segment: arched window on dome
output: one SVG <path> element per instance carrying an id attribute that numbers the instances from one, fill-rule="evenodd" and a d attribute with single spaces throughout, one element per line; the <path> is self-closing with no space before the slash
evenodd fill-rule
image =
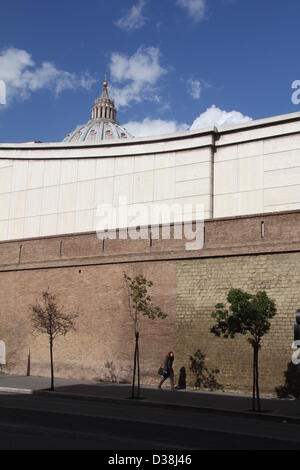
<path id="1" fill-rule="evenodd" d="M 78 141 L 81 135 L 81 133 L 79 130 L 78 133 L 77 131 L 71 140 L 76 142 L 77 141 Z"/>
<path id="2" fill-rule="evenodd" d="M 88 136 L 90 141 L 94 141 L 96 139 L 96 135 L 98 133 L 93 129 L 92 129 L 89 134 L 89 136 Z"/>

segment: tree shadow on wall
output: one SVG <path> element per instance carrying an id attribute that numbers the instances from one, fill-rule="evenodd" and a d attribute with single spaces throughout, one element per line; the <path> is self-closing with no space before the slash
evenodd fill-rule
<path id="1" fill-rule="evenodd" d="M 113 361 L 108 361 L 105 363 L 105 367 L 107 371 L 107 373 L 106 380 L 111 383 L 117 383 L 117 379 L 116 368 Z"/>
<path id="2" fill-rule="evenodd" d="M 285 382 L 283 386 L 276 387 L 275 390 L 277 394 L 278 398 L 289 398 L 293 397 L 299 400 L 300 398 L 300 367 L 297 365 L 295 365 L 291 362 L 289 362 L 286 370 L 284 374 L 285 378 Z"/>
<path id="3" fill-rule="evenodd" d="M 104 378 L 105 379 L 99 380 L 110 383 L 126 384 L 130 384 L 131 382 L 131 378 L 130 376 L 132 372 L 132 368 L 131 367 L 121 366 L 117 371 L 117 368 L 113 361 L 106 361 L 105 364 L 106 374 Z"/>
<path id="4" fill-rule="evenodd" d="M 200 349 L 198 349 L 193 356 L 190 356 L 190 368 L 191 372 L 195 375 L 195 387 L 199 389 L 201 388 L 208 389 L 211 391 L 220 390 L 224 390 L 223 385 L 218 382 L 215 375 L 219 374 L 219 369 L 210 369 L 205 366 L 205 360 L 206 356 L 202 353 Z"/>

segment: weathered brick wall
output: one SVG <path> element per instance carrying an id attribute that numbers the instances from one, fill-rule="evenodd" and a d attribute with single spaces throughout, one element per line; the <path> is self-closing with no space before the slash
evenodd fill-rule
<path id="1" fill-rule="evenodd" d="M 209 332 L 214 321 L 210 316 L 217 302 L 226 302 L 227 291 L 231 288 L 241 288 L 249 292 L 255 293 L 259 290 L 266 290 L 269 296 L 276 301 L 278 312 L 272 321 L 272 326 L 269 334 L 265 336 L 260 354 L 260 375 L 261 387 L 264 392 L 274 392 L 275 387 L 283 384 L 284 380 L 283 373 L 291 359 L 291 346 L 293 339 L 293 326 L 295 322 L 295 309 L 300 306 L 300 252 L 265 255 L 243 256 L 197 260 L 177 261 L 176 328 L 176 361 L 177 369 L 184 366 L 188 373 L 189 384 L 193 385 L 194 381 L 193 376 L 188 372 L 190 364 L 189 357 L 199 348 L 206 356 L 206 365 L 211 368 L 219 368 L 220 372 L 216 377 L 226 388 L 251 390 L 252 370 L 252 349 L 244 335 L 233 340 L 218 338 Z"/>
<path id="2" fill-rule="evenodd" d="M 273 322 L 270 334 L 265 338 L 261 354 L 260 370 L 262 391 L 273 392 L 275 386 L 283 384 L 283 373 L 291 357 L 295 311 L 300 304 L 300 211 L 283 213 L 205 221 L 205 244 L 202 250 L 186 251 L 184 240 L 106 240 L 104 244 L 92 233 L 79 234 L 0 243 L 0 338 L 6 342 L 8 364 L 5 370 L 12 373 L 26 374 L 28 350 L 31 351 L 31 375 L 49 375 L 49 355 L 47 337 L 34 337 L 31 330 L 29 306 L 49 287 L 68 312 L 78 312 L 77 331 L 57 341 L 55 351 L 56 375 L 70 377 L 108 379 L 114 374 L 119 381 L 130 381 L 134 342 L 132 326 L 129 319 L 122 272 L 133 274 L 142 273 L 154 282 L 153 301 L 169 314 L 167 320 L 144 323 L 141 334 L 142 382 L 153 383 L 158 381 L 157 370 L 168 350 L 175 349 L 177 371 L 185 365 L 189 385 L 194 384 L 189 368 L 189 356 L 199 349 L 206 354 L 207 366 L 221 369 L 217 380 L 228 388 L 251 389 L 251 349 L 245 337 L 227 340 L 214 337 L 210 332 L 213 321 L 210 315 L 216 303 L 224 301 L 230 287 L 239 287 L 251 292 L 264 289 L 277 301 L 278 313 Z M 264 238 L 261 231 L 261 222 L 265 225 Z"/>
<path id="3" fill-rule="evenodd" d="M 30 307 L 47 287 L 55 294 L 67 312 L 78 312 L 77 331 L 57 340 L 55 347 L 56 375 L 89 379 L 104 379 L 110 377 L 110 367 L 106 367 L 106 363 L 111 363 L 118 380 L 123 381 L 130 380 L 134 346 L 134 337 L 132 325 L 127 308 L 128 304 L 123 279 L 124 270 L 129 274 L 142 273 L 154 281 L 153 294 L 153 301 L 169 314 L 167 320 L 143 321 L 141 328 L 141 352 L 142 380 L 147 383 L 158 379 L 157 370 L 167 350 L 174 348 L 176 283 L 176 264 L 168 262 L 160 262 L 155 264 L 113 265 L 59 268 L 49 269 L 6 272 L 0 273 L 0 337 L 6 342 L 8 364 L 5 371 L 21 374 L 26 374 L 28 350 L 31 350 L 31 374 L 44 376 L 49 374 L 49 350 L 46 336 L 35 337 L 31 332 Z"/>

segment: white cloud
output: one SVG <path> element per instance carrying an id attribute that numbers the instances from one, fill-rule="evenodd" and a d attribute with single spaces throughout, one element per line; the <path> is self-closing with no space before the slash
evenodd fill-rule
<path id="1" fill-rule="evenodd" d="M 187 90 L 190 95 L 195 99 L 199 99 L 201 94 L 202 85 L 200 81 L 201 80 L 190 78 L 187 82 Z"/>
<path id="2" fill-rule="evenodd" d="M 124 17 L 122 17 L 114 24 L 120 28 L 130 32 L 138 29 L 142 27 L 145 23 L 145 18 L 143 15 L 143 10 L 146 4 L 145 0 L 138 0 L 138 2 L 134 5 L 131 8 Z"/>
<path id="3" fill-rule="evenodd" d="M 194 130 L 214 126 L 218 128 L 244 123 L 253 119 L 248 116 L 246 116 L 237 111 L 228 112 L 219 108 L 213 106 L 209 108 L 197 118 L 194 121 L 191 127 L 185 123 L 178 123 L 177 121 L 171 120 L 154 119 L 146 118 L 142 121 L 129 121 L 123 126 L 135 137 L 152 136 L 164 134 L 171 134 L 177 132 L 183 132 L 189 130 Z"/>
<path id="4" fill-rule="evenodd" d="M 119 53 L 113 53 L 111 59 L 110 72 L 111 70 L 112 80 L 120 82 L 126 80 L 141 81 L 152 84 L 156 82 L 165 71 L 159 64 L 159 48 L 150 47 L 148 48 L 139 48 L 137 52 L 130 57 L 128 57 Z"/>
<path id="5" fill-rule="evenodd" d="M 139 48 L 136 53 L 129 57 L 123 54 L 117 53 L 113 53 L 111 57 L 110 69 L 110 73 L 113 84 L 111 87 L 111 93 L 115 100 L 117 107 L 127 106 L 133 102 L 140 102 L 145 99 L 155 101 L 159 101 L 159 97 L 155 86 L 157 82 L 167 71 L 160 65 L 160 53 L 158 48 L 150 47 L 148 48 Z M 117 86 L 116 84 L 126 82 L 123 87 Z"/>
<path id="6" fill-rule="evenodd" d="M 146 118 L 141 122 L 133 121 L 127 122 L 124 126 L 132 135 L 136 137 L 151 136 L 165 134 L 169 134 L 177 132 L 182 132 L 188 130 L 189 128 L 188 124 L 181 123 L 181 124 L 171 120 L 170 121 L 158 119 L 152 119 Z"/>
<path id="7" fill-rule="evenodd" d="M 6 103 L 6 86 L 4 81 L 2 80 L 0 80 L 0 103 L 1 105 L 5 105 Z"/>
<path id="8" fill-rule="evenodd" d="M 58 69 L 55 65 L 49 62 L 43 62 L 41 65 L 37 66 L 30 55 L 27 51 L 14 48 L 9 48 L 0 52 L 0 80 L 4 81 L 6 85 L 7 100 L 10 102 L 15 98 L 26 99 L 34 92 L 43 89 L 47 89 L 52 90 L 56 95 L 67 89 L 75 89 L 80 87 L 88 89 L 97 81 L 86 74 L 79 75 Z"/>
<path id="9" fill-rule="evenodd" d="M 246 116 L 239 112 L 234 110 L 229 112 L 216 107 L 214 105 L 209 108 L 197 118 L 194 121 L 191 127 L 191 130 L 207 127 L 216 126 L 217 128 L 227 126 L 243 123 L 250 121 L 253 118 Z"/>
<path id="10" fill-rule="evenodd" d="M 193 20 L 197 22 L 204 18 L 205 13 L 206 9 L 206 0 L 177 0 L 177 5 L 178 5 L 186 9 L 188 14 Z"/>

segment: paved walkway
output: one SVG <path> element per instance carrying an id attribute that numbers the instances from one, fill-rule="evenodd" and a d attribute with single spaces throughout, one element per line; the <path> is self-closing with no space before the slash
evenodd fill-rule
<path id="1" fill-rule="evenodd" d="M 131 385 L 109 384 L 87 381 L 82 381 L 66 379 L 56 379 L 55 386 L 56 384 L 55 392 L 48 392 L 50 384 L 49 378 L 35 377 L 23 377 L 11 376 L 0 374 L 0 392 L 5 393 L 47 393 L 59 396 L 79 399 L 106 400 L 117 402 L 127 401 L 131 394 Z M 214 392 L 191 391 L 180 390 L 173 392 L 166 390 L 158 390 L 153 387 L 143 387 L 141 393 L 142 401 L 131 400 L 132 404 L 154 405 L 164 407 L 192 407 L 196 410 L 230 414 L 251 414 L 251 396 L 229 394 L 222 392 Z M 261 401 L 263 410 L 263 414 L 262 418 L 279 420 L 280 418 L 300 424 L 300 401 L 283 399 L 269 398 L 263 398 Z"/>
<path id="2" fill-rule="evenodd" d="M 0 392 L 19 393 L 24 393 L 31 394 L 37 391 L 51 388 L 50 387 L 50 379 L 43 377 L 33 377 L 21 376 L 9 375 L 0 373 Z M 59 387 L 73 386 L 77 384 L 92 384 L 95 382 L 87 381 L 81 381 L 69 379 L 65 379 L 57 378 L 55 381 L 56 386 Z"/>

